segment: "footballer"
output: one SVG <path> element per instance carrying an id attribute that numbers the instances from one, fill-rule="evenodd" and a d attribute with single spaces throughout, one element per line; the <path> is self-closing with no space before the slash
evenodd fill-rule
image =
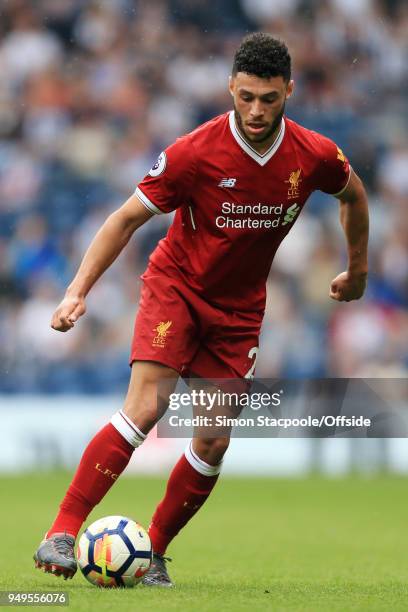
<path id="1" fill-rule="evenodd" d="M 293 92 L 290 56 L 286 45 L 265 32 L 247 35 L 235 54 L 229 86 L 234 109 L 203 124 L 168 147 L 123 206 L 111 214 L 95 236 L 52 319 L 52 328 L 67 333 L 85 312 L 85 298 L 96 281 L 115 260 L 136 230 L 153 216 L 177 211 L 166 237 L 157 244 L 144 273 L 140 304 L 136 319 L 130 358 L 131 372 L 128 392 L 123 406 L 88 444 L 54 521 L 34 556 L 37 568 L 71 578 L 77 569 L 74 553 L 75 538 L 88 515 L 112 487 L 159 418 L 157 394 L 159 381 L 167 383 L 171 394 L 176 376 L 204 378 L 253 378 L 258 348 L 258 340 L 265 308 L 266 280 L 277 248 L 299 218 L 309 195 L 317 189 L 334 196 L 340 202 L 340 219 L 347 245 L 348 267 L 331 282 L 330 297 L 340 302 L 360 299 L 365 291 L 367 272 L 368 208 L 364 186 L 335 142 L 286 118 L 284 105 Z M 170 474 L 165 494 L 154 512 L 149 529 L 154 552 L 153 563 L 143 580 L 145 585 L 169 587 L 173 585 L 167 571 L 165 555 L 170 542 L 203 505 L 216 484 L 230 439 L 225 437 L 193 438 Z"/>

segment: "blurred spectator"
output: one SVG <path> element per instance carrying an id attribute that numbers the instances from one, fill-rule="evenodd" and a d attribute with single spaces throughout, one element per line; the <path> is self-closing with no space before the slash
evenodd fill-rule
<path id="1" fill-rule="evenodd" d="M 10 84 L 17 87 L 29 76 L 60 63 L 62 52 L 61 43 L 55 35 L 45 29 L 40 22 L 40 14 L 28 3 L 15 3 L 11 2 L 1 10 L 10 11 L 11 23 L 10 31 L 6 33 L 0 45 L 0 64 L 3 77 L 7 79 Z M 21 5 L 14 13 L 12 7 L 19 4 Z"/>

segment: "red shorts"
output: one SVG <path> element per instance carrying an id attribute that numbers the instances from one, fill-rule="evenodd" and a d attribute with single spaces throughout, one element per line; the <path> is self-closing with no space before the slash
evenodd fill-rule
<path id="1" fill-rule="evenodd" d="M 145 360 L 158 362 L 172 368 L 184 377 L 193 376 L 208 378 L 252 378 L 254 372 L 263 313 L 253 312 L 237 312 L 225 311 L 210 305 L 181 281 L 164 275 L 149 274 L 144 279 L 139 309 L 136 319 L 130 359 L 130 363 L 136 360 Z"/>

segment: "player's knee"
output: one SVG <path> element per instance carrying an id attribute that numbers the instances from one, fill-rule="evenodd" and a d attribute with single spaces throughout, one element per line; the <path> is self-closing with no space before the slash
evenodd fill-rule
<path id="1" fill-rule="evenodd" d="M 177 379 L 177 373 L 170 369 L 160 364 L 137 361 L 133 363 L 132 370 L 131 379 L 123 410 L 127 417 L 139 428 L 145 433 L 149 432 L 163 415 L 166 411 L 168 407 L 168 399 L 169 395 L 172 391 Z"/>
<path id="2" fill-rule="evenodd" d="M 199 458 L 211 465 L 215 465 L 221 462 L 225 453 L 228 448 L 230 439 L 227 437 L 217 437 L 219 438 L 206 439 L 208 438 L 202 439 L 198 438 L 194 440 L 193 447 Z"/>
<path id="3" fill-rule="evenodd" d="M 167 409 L 168 402 L 164 400 L 161 401 L 156 389 L 153 389 L 146 385 L 141 387 L 137 393 L 128 393 L 124 404 L 123 411 L 133 424 L 140 428 L 144 433 L 148 433 L 155 425 Z"/>

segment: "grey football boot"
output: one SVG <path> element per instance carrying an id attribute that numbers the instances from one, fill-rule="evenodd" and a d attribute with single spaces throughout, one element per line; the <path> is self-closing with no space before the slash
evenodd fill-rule
<path id="1" fill-rule="evenodd" d="M 174 586 L 168 574 L 166 564 L 167 561 L 171 561 L 171 559 L 162 555 L 158 553 L 153 553 L 153 558 L 152 563 L 149 569 L 142 579 L 142 584 L 146 586 L 152 587 L 162 587 L 169 588 Z"/>
<path id="2" fill-rule="evenodd" d="M 51 573 L 57 576 L 63 576 L 65 580 L 73 577 L 77 570 L 77 564 L 74 553 L 75 537 L 65 533 L 55 533 L 49 538 L 43 540 L 34 555 L 35 567 L 43 570 L 44 572 Z"/>

